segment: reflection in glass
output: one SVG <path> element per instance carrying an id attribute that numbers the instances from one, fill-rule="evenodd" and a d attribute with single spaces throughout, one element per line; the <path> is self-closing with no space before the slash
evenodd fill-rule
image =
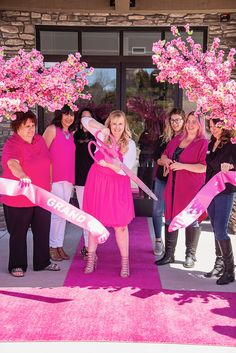
<path id="1" fill-rule="evenodd" d="M 183 109 L 185 112 L 187 114 L 195 110 L 196 108 L 196 103 L 192 102 L 189 101 L 186 95 L 186 93 L 184 89 L 183 91 Z"/>
<path id="2" fill-rule="evenodd" d="M 112 103 L 115 107 L 116 101 L 116 69 L 114 68 L 96 68 L 95 67 L 94 72 L 91 76 L 88 76 L 88 90 L 89 92 L 92 96 L 92 101 L 96 104 Z"/>
<path id="3" fill-rule="evenodd" d="M 176 87 L 167 83 L 158 83 L 156 80 L 157 71 L 152 68 L 126 68 L 126 92 L 127 114 L 133 137 L 138 148 L 138 156 L 139 160 L 137 174 L 142 181 L 151 189 L 153 189 L 153 175 L 155 162 L 154 159 L 154 151 L 156 141 L 163 129 L 163 122 L 166 116 L 166 114 L 174 105 L 176 91 Z M 138 197 L 142 198 L 147 196 L 140 189 L 139 192 Z"/>
<path id="4" fill-rule="evenodd" d="M 168 111 L 174 107 L 175 96 L 176 92 L 176 86 L 166 83 L 158 83 L 156 80 L 157 70 L 152 68 L 126 68 L 126 102 L 133 97 L 142 97 L 157 105 L 161 107 L 166 111 Z"/>

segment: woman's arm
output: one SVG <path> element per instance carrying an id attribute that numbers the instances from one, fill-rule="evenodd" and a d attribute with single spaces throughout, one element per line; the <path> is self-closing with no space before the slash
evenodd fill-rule
<path id="1" fill-rule="evenodd" d="M 185 170 L 196 173 L 205 173 L 206 171 L 206 165 L 200 163 L 194 164 L 189 164 L 177 162 L 174 161 L 169 167 L 171 170 L 176 171 L 181 170 Z"/>
<path id="2" fill-rule="evenodd" d="M 11 160 L 8 160 L 7 164 L 9 168 L 14 176 L 20 179 L 23 178 L 28 178 L 30 179 L 26 174 L 22 168 L 18 160 L 13 159 L 9 159 Z"/>
<path id="3" fill-rule="evenodd" d="M 123 163 L 130 169 L 132 169 L 135 164 L 136 160 L 136 146 L 134 141 L 130 139 L 127 152 L 124 154 L 123 159 Z M 125 175 L 125 172 L 117 165 L 109 163 L 103 160 L 102 160 L 98 163 L 102 166 L 107 167 L 111 169 L 117 173 L 121 175 Z"/>
<path id="4" fill-rule="evenodd" d="M 132 169 L 134 167 L 136 160 L 136 146 L 134 141 L 132 140 L 130 140 L 128 145 L 128 149 L 126 153 L 124 154 L 123 159 L 123 163 L 130 169 Z"/>
<path id="5" fill-rule="evenodd" d="M 43 137 L 45 141 L 48 148 L 50 148 L 51 145 L 53 141 L 56 136 L 56 129 L 55 125 L 49 125 L 46 129 L 43 135 Z"/>
<path id="6" fill-rule="evenodd" d="M 82 125 L 84 126 L 86 130 L 88 130 L 91 134 L 95 136 L 98 131 L 102 130 L 102 136 L 99 136 L 99 137 L 102 141 L 104 138 L 104 136 L 106 136 L 110 134 L 110 130 L 102 124 L 98 122 L 94 119 L 90 117 L 83 117 L 81 120 Z"/>
<path id="7" fill-rule="evenodd" d="M 110 163 L 109 163 L 104 160 L 101 160 L 97 163 L 100 165 L 104 167 L 106 167 L 112 169 L 114 172 L 119 173 L 121 170 L 121 168 L 117 165 Z"/>
<path id="8" fill-rule="evenodd" d="M 174 162 L 170 159 L 169 159 L 167 155 L 163 154 L 159 160 L 159 163 L 157 163 L 163 166 L 168 167 Z"/>

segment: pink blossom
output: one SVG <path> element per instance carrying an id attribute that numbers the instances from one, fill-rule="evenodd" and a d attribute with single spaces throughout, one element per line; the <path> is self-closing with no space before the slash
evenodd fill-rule
<path id="1" fill-rule="evenodd" d="M 209 51 L 203 52 L 200 45 L 194 43 L 192 37 L 188 36 L 185 43 L 179 35 L 179 30 L 175 27 L 171 28 L 173 34 L 176 38 L 169 42 L 158 41 L 153 44 L 153 49 L 154 55 L 152 56 L 153 62 L 159 71 L 156 77 L 157 82 L 162 82 L 166 81 L 173 84 L 179 84 L 179 87 L 185 89 L 188 100 L 197 104 L 196 114 L 200 115 L 204 114 L 207 119 L 212 118 L 219 118 L 222 122 L 222 126 L 229 129 L 236 129 L 235 115 L 236 107 L 236 84 L 234 80 L 231 80 L 231 74 L 235 64 L 234 57 L 236 50 L 232 48 L 224 61 L 225 54 L 223 50 L 219 50 L 220 41 L 218 37 L 214 39 Z M 189 24 L 184 27 L 189 35 Z"/>
<path id="2" fill-rule="evenodd" d="M 50 111 L 54 111 L 62 108 L 66 103 L 75 110 L 78 110 L 78 106 L 75 104 L 78 98 L 85 99 L 90 99 L 91 95 L 85 91 L 85 87 L 88 83 L 87 76 L 93 74 L 93 68 L 89 68 L 86 62 L 80 62 L 81 57 L 80 53 L 70 54 L 66 60 L 48 68 L 44 67 L 44 59 L 40 52 L 35 49 L 27 53 L 23 50 L 19 50 L 18 55 L 7 60 L 3 58 L 3 48 L 0 48 L 0 116 L 9 119 L 14 117 L 14 112 L 19 111 L 26 111 L 36 105 L 42 106 Z"/>

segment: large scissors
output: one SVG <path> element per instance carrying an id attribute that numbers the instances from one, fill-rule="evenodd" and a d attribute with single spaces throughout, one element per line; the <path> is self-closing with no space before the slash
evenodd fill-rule
<path id="1" fill-rule="evenodd" d="M 131 178 L 144 192 L 154 200 L 157 201 L 157 198 L 155 194 L 144 184 L 142 180 L 138 178 L 136 174 L 134 173 L 119 159 L 118 146 L 112 134 L 108 135 L 109 139 L 111 140 L 111 144 L 108 145 L 101 140 L 98 135 L 101 133 L 101 129 L 100 131 L 97 131 L 95 135 L 96 141 L 90 141 L 88 145 L 88 149 L 91 156 L 98 164 L 98 161 L 91 151 L 91 145 L 95 145 L 97 150 L 98 150 L 103 154 L 105 162 L 111 163 L 118 166 L 123 170 L 125 174 Z"/>

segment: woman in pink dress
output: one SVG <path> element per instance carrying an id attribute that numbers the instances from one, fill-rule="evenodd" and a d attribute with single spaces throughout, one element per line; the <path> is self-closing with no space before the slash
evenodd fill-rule
<path id="1" fill-rule="evenodd" d="M 206 164 L 206 155 L 208 142 L 204 134 L 204 122 L 202 121 L 191 112 L 187 118 L 183 134 L 178 135 L 169 142 L 161 158 L 166 169 L 169 173 L 167 183 L 164 192 L 165 206 L 166 204 L 165 215 L 165 253 L 163 258 L 154 263 L 158 265 L 163 265 L 174 262 L 174 256 L 178 235 L 178 231 L 169 232 L 168 228 L 171 221 L 176 215 L 182 211 L 195 196 L 200 189 L 204 184 L 205 180 Z M 189 268 L 193 267 L 196 260 L 195 256 L 200 235 L 200 228 L 198 220 L 185 229 L 186 258 L 183 266 Z"/>
<path id="2" fill-rule="evenodd" d="M 96 160 L 100 161 L 93 164 L 87 177 L 84 192 L 84 211 L 90 214 L 96 218 L 107 227 L 113 227 L 115 231 L 116 240 L 121 256 L 121 269 L 120 276 L 125 277 L 129 276 L 129 240 L 128 225 L 134 217 L 134 210 L 130 179 L 124 173 L 119 166 L 106 162 L 101 152 L 98 150 L 95 154 Z M 88 131 L 101 130 L 104 137 L 104 142 L 110 145 L 110 140 L 107 134 L 112 134 L 118 146 L 120 159 L 123 163 L 131 169 L 134 165 L 136 160 L 136 148 L 135 143 L 131 138 L 131 134 L 125 114 L 121 111 L 118 110 L 111 112 L 104 126 L 92 118 L 87 117 L 82 119 L 82 123 Z M 97 244 L 94 240 L 93 236 L 89 234 L 87 265 L 86 263 L 85 273 L 90 273 L 95 270 L 97 258 L 96 254 Z"/>

